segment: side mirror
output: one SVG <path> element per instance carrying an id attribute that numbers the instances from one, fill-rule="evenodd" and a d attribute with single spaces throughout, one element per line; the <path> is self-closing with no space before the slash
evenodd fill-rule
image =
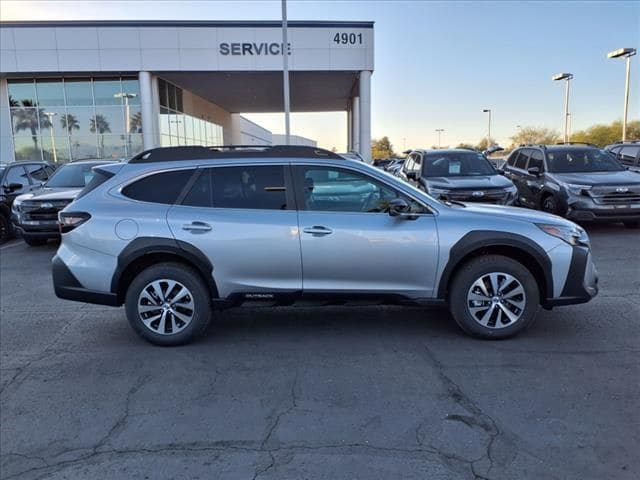
<path id="1" fill-rule="evenodd" d="M 539 167 L 531 167 L 527 169 L 527 171 L 528 173 L 535 176 L 539 176 L 540 175 L 540 171 Z"/>
<path id="2" fill-rule="evenodd" d="M 4 190 L 10 193 L 23 188 L 23 185 L 19 183 L 11 183 L 9 184 L 4 186 Z"/>
<path id="3" fill-rule="evenodd" d="M 396 198 L 389 201 L 388 206 L 388 212 L 390 216 L 399 216 L 406 213 L 410 212 L 410 207 L 408 203 L 402 198 Z"/>
<path id="4" fill-rule="evenodd" d="M 407 171 L 406 174 L 407 178 L 411 180 L 417 180 L 417 172 L 415 171 Z"/>

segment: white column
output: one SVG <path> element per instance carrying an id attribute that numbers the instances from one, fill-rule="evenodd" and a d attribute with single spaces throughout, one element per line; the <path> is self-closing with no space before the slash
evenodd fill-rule
<path id="1" fill-rule="evenodd" d="M 352 150 L 356 152 L 360 152 L 360 98 L 356 96 L 352 98 Z"/>
<path id="2" fill-rule="evenodd" d="M 6 78 L 0 78 L 0 159 L 7 162 L 15 160 L 15 154 L 13 142 L 11 122 L 8 93 L 7 82 Z"/>
<path id="3" fill-rule="evenodd" d="M 360 71 L 359 88 L 360 99 L 359 138 L 359 151 L 364 160 L 369 164 L 371 161 L 371 71 Z"/>
<path id="4" fill-rule="evenodd" d="M 351 105 L 350 105 L 346 112 L 347 114 L 347 152 L 353 150 L 352 144 L 353 145 L 352 139 L 353 141 L 352 118 L 352 114 Z"/>
<path id="5" fill-rule="evenodd" d="M 157 95 L 153 96 L 152 77 L 150 73 L 142 70 L 139 74 L 140 97 L 141 105 L 142 126 L 143 136 L 143 146 L 145 150 L 160 146 L 158 131 L 158 127 L 159 119 L 157 115 L 154 115 L 154 104 L 158 103 L 159 99 Z"/>

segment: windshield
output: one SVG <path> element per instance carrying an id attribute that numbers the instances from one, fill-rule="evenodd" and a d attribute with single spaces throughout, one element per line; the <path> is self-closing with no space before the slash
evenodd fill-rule
<path id="1" fill-rule="evenodd" d="M 86 163 L 82 164 L 66 164 L 57 169 L 51 178 L 45 183 L 46 187 L 57 188 L 83 188 L 94 177 L 93 167 L 100 164 L 94 163 Z"/>
<path id="2" fill-rule="evenodd" d="M 425 156 L 423 171 L 424 176 L 429 177 L 450 177 L 495 175 L 496 171 L 490 163 L 481 153 L 469 151 L 470 152 L 444 152 L 440 153 L 436 152 L 430 152 Z"/>
<path id="3" fill-rule="evenodd" d="M 555 173 L 594 172 L 621 171 L 625 169 L 612 155 L 603 150 L 599 150 L 591 148 L 579 149 L 548 151 L 547 156 L 549 171 Z"/>

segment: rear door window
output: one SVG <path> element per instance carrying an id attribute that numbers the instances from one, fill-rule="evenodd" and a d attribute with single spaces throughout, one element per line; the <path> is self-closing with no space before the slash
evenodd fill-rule
<path id="1" fill-rule="evenodd" d="M 635 166 L 637 163 L 637 158 L 640 151 L 640 145 L 628 145 L 630 146 L 625 146 L 620 149 L 619 154 L 619 160 L 624 164 L 630 166 Z"/>
<path id="2" fill-rule="evenodd" d="M 134 200 L 145 202 L 165 204 L 174 204 L 177 200 L 194 173 L 196 169 L 184 169 L 158 173 L 149 175 L 124 187 L 122 190 L 123 195 Z"/>
<path id="3" fill-rule="evenodd" d="M 521 150 L 518 155 L 517 159 L 515 161 L 514 167 L 520 169 L 525 169 L 528 161 L 529 155 L 529 150 Z"/>
<path id="4" fill-rule="evenodd" d="M 532 150 L 531 153 L 528 164 L 527 168 L 537 167 L 541 173 L 544 171 L 544 167 L 543 156 L 542 152 L 538 150 Z"/>
<path id="5" fill-rule="evenodd" d="M 35 183 L 40 183 L 44 182 L 48 180 L 52 173 L 52 168 L 45 164 L 30 164 L 25 166 L 34 184 Z"/>
<path id="6" fill-rule="evenodd" d="M 288 208 L 287 193 L 284 167 L 279 165 L 261 166 L 219 167 L 203 169 L 191 188 L 180 204 L 184 205 L 202 207 L 271 210 L 284 210 Z"/>

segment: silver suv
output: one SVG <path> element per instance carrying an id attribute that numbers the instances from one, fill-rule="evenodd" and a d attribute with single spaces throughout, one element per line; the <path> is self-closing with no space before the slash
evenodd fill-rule
<path id="1" fill-rule="evenodd" d="M 92 182 L 59 214 L 62 242 L 52 264 L 55 293 L 62 299 L 124 307 L 132 328 L 147 341 L 162 345 L 184 344 L 205 331 L 214 310 L 244 304 L 291 305 L 301 300 L 322 305 L 367 300 L 375 304 L 388 302 L 419 305 L 447 304 L 456 322 L 467 333 L 484 338 L 505 338 L 517 333 L 532 323 L 539 305 L 546 308 L 589 301 L 597 292 L 597 277 L 586 232 L 570 221 L 549 214 L 504 206 L 441 202 L 381 170 L 318 148 L 273 146 L 260 149 L 177 147 L 148 150 L 125 163 L 96 167 Z"/>

